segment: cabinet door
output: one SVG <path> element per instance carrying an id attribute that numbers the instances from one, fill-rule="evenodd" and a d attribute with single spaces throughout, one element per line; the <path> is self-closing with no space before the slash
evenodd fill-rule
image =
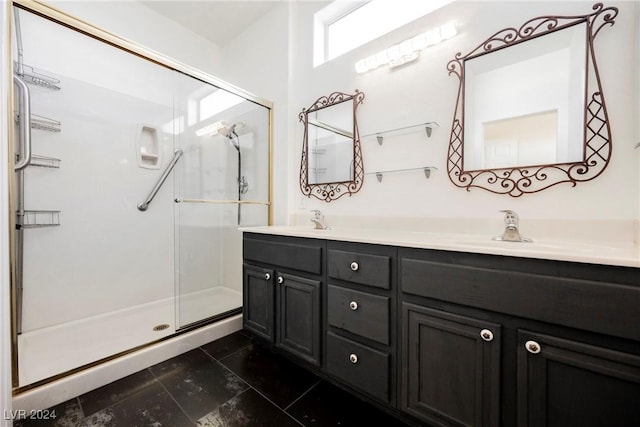
<path id="1" fill-rule="evenodd" d="M 245 264 L 244 269 L 243 292 L 243 324 L 244 328 L 270 341 L 274 341 L 274 299 L 273 278 L 274 274 L 273 270 L 256 267 Z"/>
<path id="2" fill-rule="evenodd" d="M 428 423 L 436 425 L 491 426 L 499 425 L 500 350 L 501 330 L 500 325 L 404 303 L 402 307 L 402 377 L 401 404 L 403 410 Z"/>
<path id="3" fill-rule="evenodd" d="M 320 281 L 309 279 L 287 274 L 277 273 L 278 313 L 278 332 L 276 338 L 278 346 L 315 365 L 320 365 Z"/>
<path id="4" fill-rule="evenodd" d="M 606 426 L 625 427 L 640 426 L 640 357 L 607 349 L 549 336 L 518 330 L 518 426 L 573 427 Z"/>

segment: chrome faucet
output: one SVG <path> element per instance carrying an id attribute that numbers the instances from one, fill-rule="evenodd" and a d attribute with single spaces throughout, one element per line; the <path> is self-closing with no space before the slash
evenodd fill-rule
<path id="1" fill-rule="evenodd" d="M 521 236 L 518 228 L 519 226 L 519 217 L 517 213 L 511 210 L 501 210 L 500 212 L 504 213 L 505 215 L 504 221 L 505 225 L 505 229 L 502 235 L 493 237 L 492 240 L 500 241 L 517 242 L 532 242 L 533 240 L 529 238 Z"/>
<path id="2" fill-rule="evenodd" d="M 311 210 L 311 213 L 314 215 L 312 219 L 311 217 L 311 223 L 312 221 L 315 225 L 314 229 L 325 230 L 329 230 L 330 228 L 325 224 L 325 220 L 320 210 Z"/>

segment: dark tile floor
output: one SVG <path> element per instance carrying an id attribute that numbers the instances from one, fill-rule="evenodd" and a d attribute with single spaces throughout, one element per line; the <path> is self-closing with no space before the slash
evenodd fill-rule
<path id="1" fill-rule="evenodd" d="M 14 423 L 15 427 L 45 426 L 74 427 L 92 427 L 96 426 L 123 427 L 150 426 L 156 427 L 271 426 L 276 427 L 299 426 L 406 426 L 385 413 L 319 378 L 253 341 L 242 332 L 238 332 L 188 352 L 51 408 L 51 415 L 55 412 L 56 420 L 21 420 Z"/>

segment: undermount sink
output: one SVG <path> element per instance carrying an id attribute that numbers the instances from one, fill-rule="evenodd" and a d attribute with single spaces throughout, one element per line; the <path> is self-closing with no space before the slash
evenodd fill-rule
<path id="1" fill-rule="evenodd" d="M 615 251 L 619 248 L 603 244 L 581 242 L 535 242 L 520 242 L 498 241 L 487 239 L 486 241 L 474 240 L 462 240 L 456 241 L 457 245 L 468 247 L 491 250 L 500 249 L 518 252 L 530 252 L 549 251 L 553 252 L 560 251 L 570 251 L 574 253 L 592 253 L 606 251 Z"/>

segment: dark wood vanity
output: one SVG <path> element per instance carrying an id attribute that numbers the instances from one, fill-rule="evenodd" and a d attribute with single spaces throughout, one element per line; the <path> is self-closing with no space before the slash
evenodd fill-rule
<path id="1" fill-rule="evenodd" d="M 281 352 L 314 372 L 415 425 L 452 426 L 639 426 L 640 418 L 640 269 L 634 268 L 338 241 L 244 232 L 244 328 L 272 345 L 275 351 Z"/>

